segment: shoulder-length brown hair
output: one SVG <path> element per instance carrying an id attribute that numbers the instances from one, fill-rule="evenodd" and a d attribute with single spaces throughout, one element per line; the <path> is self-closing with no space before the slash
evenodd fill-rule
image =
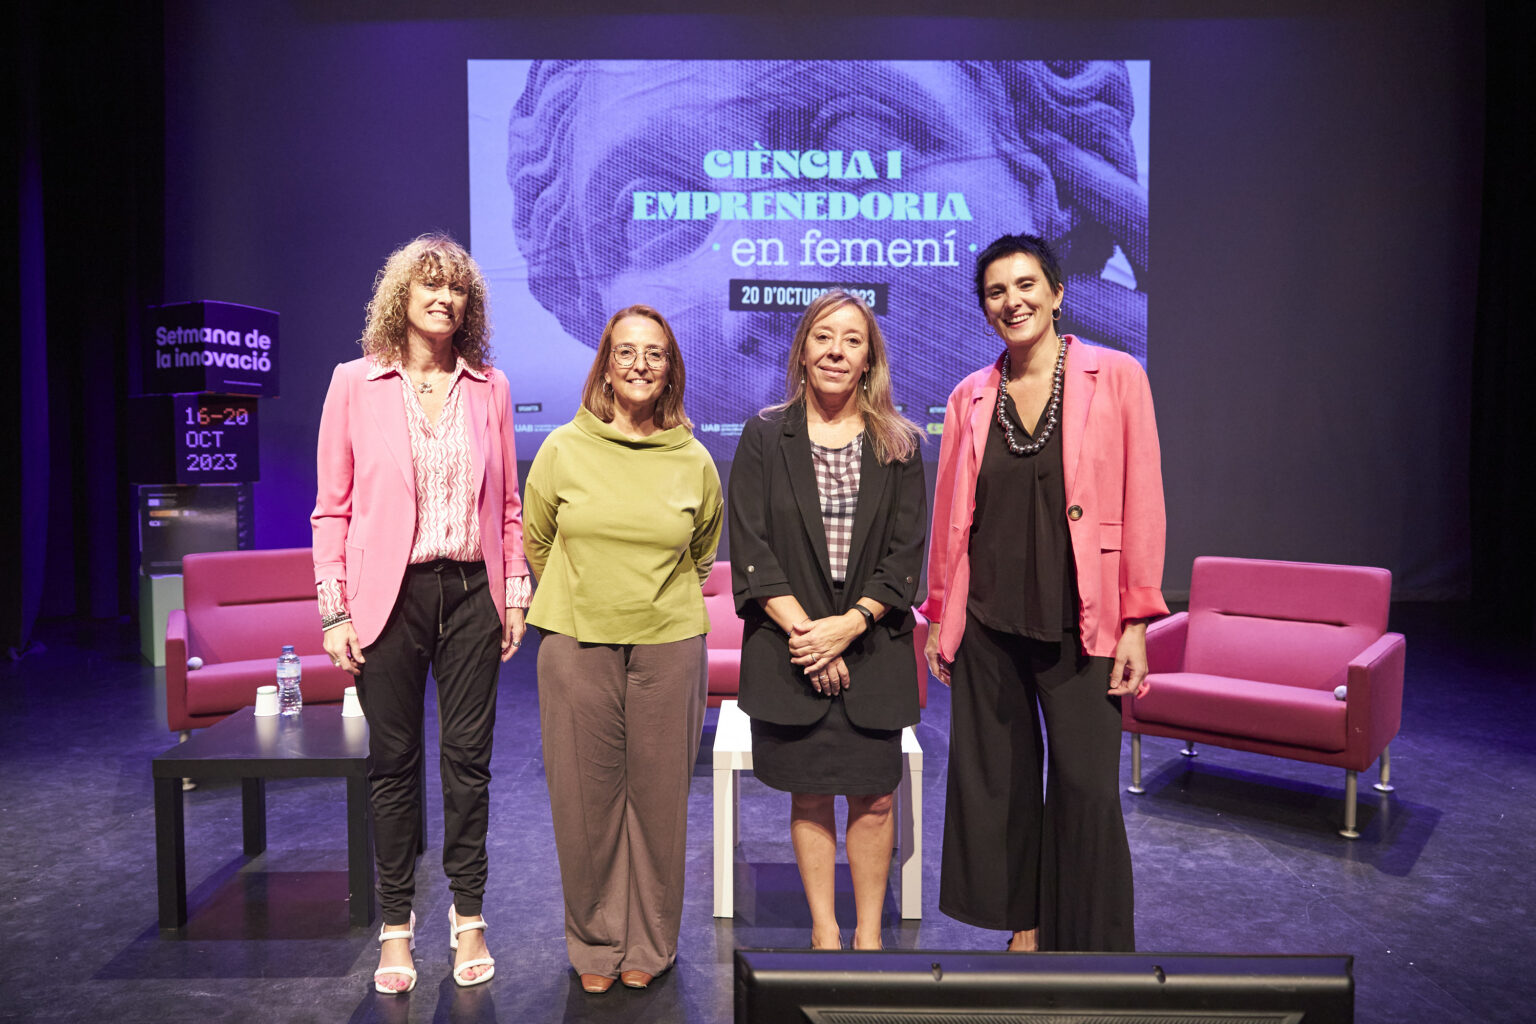
<path id="1" fill-rule="evenodd" d="M 444 283 L 461 283 L 468 291 L 464 317 L 452 340 L 453 347 L 475 371 L 483 371 L 491 365 L 490 329 L 485 282 L 482 272 L 470 254 L 446 233 L 426 233 L 394 251 L 375 277 L 373 294 L 366 308 L 366 324 L 360 343 L 365 354 L 386 365 L 400 365 L 404 359 L 407 341 L 407 310 L 411 283 L 415 279 L 434 287 Z"/>
<path id="2" fill-rule="evenodd" d="M 694 426 L 684 410 L 684 396 L 686 375 L 682 356 L 674 332 L 663 315 L 653 307 L 641 303 L 622 308 L 612 315 L 603 329 L 597 353 L 583 388 L 582 405 L 605 423 L 614 419 L 614 403 L 612 391 L 605 378 L 613 346 L 612 338 L 616 325 L 626 317 L 643 317 L 659 325 L 666 339 L 667 369 L 667 382 L 655 405 L 653 420 L 656 426 L 663 430 L 678 426 Z"/>
<path id="3" fill-rule="evenodd" d="M 775 413 L 805 402 L 807 385 L 802 365 L 809 335 L 817 322 L 844 305 L 853 305 L 862 313 L 866 324 L 869 354 L 865 378 L 856 389 L 856 400 L 863 419 L 865 436 L 873 445 L 877 459 L 883 464 L 910 459 L 925 437 L 918 427 L 896 409 L 893 399 L 887 347 L 875 316 L 862 299 L 843 289 L 832 289 L 812 301 L 797 324 L 788 358 L 784 401 L 764 409 L 760 415 Z"/>

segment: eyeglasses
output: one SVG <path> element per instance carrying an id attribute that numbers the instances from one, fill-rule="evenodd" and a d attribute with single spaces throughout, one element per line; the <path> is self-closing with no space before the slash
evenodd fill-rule
<path id="1" fill-rule="evenodd" d="M 628 345 L 618 345 L 611 350 L 615 362 L 618 366 L 626 368 L 634 366 L 640 354 L 635 347 Z M 663 369 L 668 363 L 668 357 L 666 352 L 657 348 L 646 348 L 644 352 L 644 360 L 647 366 L 652 369 Z"/>

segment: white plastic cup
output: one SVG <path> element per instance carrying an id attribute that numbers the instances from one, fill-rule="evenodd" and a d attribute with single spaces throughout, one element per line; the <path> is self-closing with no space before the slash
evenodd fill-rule
<path id="1" fill-rule="evenodd" d="M 278 689 L 276 685 L 264 685 L 257 688 L 254 714 L 261 717 L 279 715 Z"/>
<path id="2" fill-rule="evenodd" d="M 364 714 L 357 692 L 356 686 L 347 686 L 344 691 L 341 715 L 346 718 L 362 718 Z"/>

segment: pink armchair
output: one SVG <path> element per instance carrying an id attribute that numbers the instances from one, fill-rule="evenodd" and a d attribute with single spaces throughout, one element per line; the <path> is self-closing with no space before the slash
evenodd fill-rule
<path id="1" fill-rule="evenodd" d="M 706 639 L 708 658 L 707 706 L 717 707 L 725 700 L 735 700 L 738 694 L 742 623 L 736 612 L 729 562 L 716 561 L 702 589 L 711 627 Z M 924 651 L 928 632 L 928 621 L 914 609 L 916 624 L 914 631 L 914 649 L 919 690 L 919 707 L 926 707 L 928 672 Z"/>
<path id="2" fill-rule="evenodd" d="M 707 707 L 719 707 L 722 701 L 736 699 L 738 692 L 742 622 L 736 613 L 729 563 L 723 560 L 715 562 L 702 590 L 710 623 L 710 630 L 706 637 L 708 667 Z"/>
<path id="3" fill-rule="evenodd" d="M 1141 793 L 1141 736 L 1150 735 L 1187 740 L 1183 753 L 1193 757 L 1195 742 L 1345 768 L 1344 837 L 1356 838 L 1357 773 L 1380 758 L 1379 791 L 1390 792 L 1388 746 L 1400 727 L 1405 651 L 1404 636 L 1386 632 L 1391 586 L 1390 572 L 1377 568 L 1202 556 L 1194 562 L 1188 610 L 1162 619 L 1148 628 L 1149 694 L 1122 700 L 1123 729 L 1132 734 L 1132 793 Z"/>
<path id="4" fill-rule="evenodd" d="M 333 665 L 324 653 L 310 548 L 202 552 L 184 557 L 184 609 L 170 612 L 166 635 L 166 706 L 169 729 L 180 732 L 213 724 L 237 710 L 254 703 L 256 686 L 275 683 L 275 662 L 284 644 L 293 644 L 301 659 L 305 703 L 339 702 L 352 677 Z M 202 667 L 190 671 L 186 664 L 191 657 L 201 658 Z"/>

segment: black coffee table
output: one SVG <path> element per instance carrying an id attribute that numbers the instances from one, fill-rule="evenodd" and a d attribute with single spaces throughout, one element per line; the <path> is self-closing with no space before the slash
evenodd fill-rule
<path id="1" fill-rule="evenodd" d="M 297 718 L 278 716 L 257 718 L 252 708 L 244 708 L 153 759 L 160 928 L 179 928 L 187 922 L 185 838 L 182 777 L 204 780 L 241 779 L 244 854 L 256 855 L 266 848 L 265 781 L 276 778 L 344 777 L 347 787 L 348 875 L 351 925 L 366 926 L 374 920 L 374 857 L 370 827 L 367 772 L 368 728 L 363 718 L 342 718 L 340 705 L 306 706 Z"/>

